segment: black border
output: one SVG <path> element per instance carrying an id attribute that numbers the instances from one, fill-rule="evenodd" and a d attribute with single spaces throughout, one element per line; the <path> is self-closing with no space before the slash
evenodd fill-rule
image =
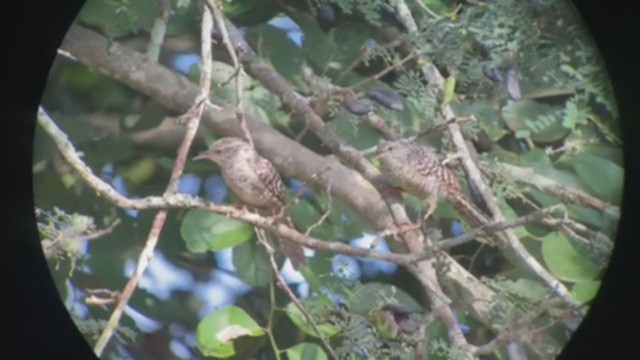
<path id="1" fill-rule="evenodd" d="M 10 248 L 2 247 L 5 254 L 5 277 L 10 279 L 9 291 L 2 292 L 12 300 L 4 310 L 9 315 L 10 323 L 2 322 L 5 331 L 10 337 L 4 339 L 3 355 L 14 352 L 22 359 L 38 358 L 86 359 L 95 358 L 90 348 L 73 324 L 58 295 L 39 247 L 34 221 L 31 171 L 32 145 L 36 110 L 55 52 L 71 22 L 83 4 L 82 0 L 53 1 L 49 0 L 16 1 L 9 3 L 18 8 L 5 7 L 3 23 L 3 46 L 2 57 L 9 62 L 3 65 L 2 90 L 2 124 L 6 127 L 4 131 L 2 172 L 3 184 L 3 238 L 9 238 Z M 638 54 L 640 39 L 640 14 L 632 7 L 633 1 L 574 1 L 591 31 L 603 55 L 615 89 L 622 116 L 625 138 L 625 166 L 626 176 L 622 218 L 616 247 L 600 293 L 592 306 L 592 310 L 567 346 L 561 359 L 629 358 L 637 354 L 638 312 L 635 306 L 638 302 L 634 295 L 639 283 L 638 239 L 634 227 L 638 204 L 638 162 L 634 161 L 637 148 L 640 94 L 640 58 Z"/>

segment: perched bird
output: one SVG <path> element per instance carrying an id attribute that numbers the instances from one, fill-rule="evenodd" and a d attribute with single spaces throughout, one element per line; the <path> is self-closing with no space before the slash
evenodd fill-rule
<path id="1" fill-rule="evenodd" d="M 285 199 L 285 193 L 283 181 L 272 163 L 260 156 L 250 144 L 238 138 L 228 137 L 219 139 L 207 150 L 194 157 L 194 160 L 206 159 L 217 163 L 221 169 L 222 176 L 228 186 L 244 204 L 265 216 L 279 216 L 286 204 Z M 286 239 L 279 239 L 283 251 L 290 259 L 293 267 L 297 269 L 302 265 L 306 264 L 306 260 L 302 246 Z M 286 217 L 281 219 L 289 226 L 294 228 L 290 218 Z"/>
<path id="2" fill-rule="evenodd" d="M 377 147 L 377 155 L 380 162 L 382 172 L 393 185 L 425 201 L 427 205 L 427 211 L 425 219 L 434 212 L 440 199 L 449 200 L 456 209 L 472 226 L 477 227 L 489 224 L 490 220 L 482 211 L 478 209 L 468 197 L 462 192 L 454 174 L 443 164 L 434 149 L 406 140 L 397 140 L 393 141 L 384 141 Z M 505 246 L 508 242 L 496 232 L 487 236 L 490 240 L 490 245 Z"/>

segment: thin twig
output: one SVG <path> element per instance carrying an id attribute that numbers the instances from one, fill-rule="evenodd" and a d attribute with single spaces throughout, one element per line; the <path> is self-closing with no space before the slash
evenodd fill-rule
<path id="1" fill-rule="evenodd" d="M 441 19 L 442 17 L 436 13 L 424 4 L 422 0 L 415 0 L 416 3 L 427 13 L 431 16 L 436 19 Z"/>
<path id="2" fill-rule="evenodd" d="M 330 357 L 337 360 L 339 359 L 337 355 L 322 332 L 319 329 L 315 321 L 304 306 L 296 296 L 284 280 L 281 275 L 274 255 L 274 251 L 266 239 L 258 236 L 258 239 L 265 248 L 269 257 L 271 267 L 279 286 L 303 315 L 312 329 L 323 344 L 325 348 L 329 353 Z"/>
<path id="3" fill-rule="evenodd" d="M 478 189 L 489 209 L 494 215 L 494 221 L 504 221 L 505 219 L 495 197 L 488 187 L 475 163 L 471 158 L 465 140 L 457 123 L 454 122 L 448 125 L 448 130 L 452 140 L 457 149 L 469 178 Z M 504 232 L 512 248 L 519 259 L 536 274 L 547 283 L 550 288 L 576 309 L 580 309 L 580 304 L 574 299 L 569 290 L 537 261 L 528 251 L 510 229 L 505 229 Z M 427 81 L 437 89 L 439 98 L 443 98 L 445 79 L 433 63 L 425 62 L 421 69 Z M 409 32 L 417 32 L 418 28 L 404 0 L 398 0 L 396 6 L 401 20 Z M 449 104 L 442 104 L 441 111 L 445 119 L 456 119 L 455 115 Z"/>
<path id="4" fill-rule="evenodd" d="M 324 223 L 326 219 L 330 214 L 332 210 L 333 199 L 332 198 L 331 192 L 331 188 L 333 180 L 331 179 L 330 179 L 327 185 L 326 193 L 327 195 L 328 200 L 327 207 L 326 211 L 325 211 L 318 221 L 308 227 L 304 234 L 305 236 L 309 236 L 312 230 Z"/>
<path id="5" fill-rule="evenodd" d="M 122 221 L 118 218 L 115 220 L 109 225 L 105 228 L 100 230 L 98 230 L 90 234 L 86 235 L 80 237 L 79 240 L 84 241 L 89 241 L 97 239 L 107 235 L 111 233 L 121 222 Z"/>
<path id="6" fill-rule="evenodd" d="M 154 22 L 154 24 L 150 32 L 150 38 L 147 49 L 146 54 L 149 59 L 156 62 L 158 61 L 162 44 L 165 36 L 168 22 L 171 10 L 171 0 L 157 0 L 159 7 L 159 13 Z"/>
<path id="7" fill-rule="evenodd" d="M 235 50 L 230 40 L 226 25 L 220 9 L 221 3 L 216 1 L 212 4 L 210 0 L 205 0 L 205 4 L 212 11 L 224 44 L 231 58 L 235 71 L 233 77 L 235 77 L 236 112 L 236 117 L 245 136 L 252 148 L 254 147 L 253 139 L 246 123 L 243 108 L 243 84 L 244 70 L 239 60 Z"/>
<path id="8" fill-rule="evenodd" d="M 304 235 L 280 222 L 274 221 L 274 217 L 266 217 L 229 205 L 220 205 L 182 194 L 173 194 L 165 193 L 162 197 L 154 196 L 138 199 L 130 199 L 117 192 L 113 187 L 97 176 L 93 172 L 83 161 L 66 135 L 41 108 L 38 115 L 38 123 L 51 137 L 65 159 L 87 185 L 113 204 L 123 209 L 141 210 L 178 208 L 189 209 L 199 209 L 227 216 L 267 230 L 306 247 L 322 251 L 347 254 L 348 255 L 392 262 L 398 264 L 408 264 L 406 255 L 380 252 L 351 246 L 338 242 L 329 242 Z"/>
<path id="9" fill-rule="evenodd" d="M 512 220 L 499 221 L 487 224 L 473 229 L 457 237 L 450 239 L 445 239 L 439 242 L 439 246 L 443 249 L 449 249 L 466 243 L 478 237 L 482 237 L 501 230 L 517 227 L 529 223 L 542 221 L 542 218 L 565 207 L 562 205 L 555 205 L 544 209 L 538 210 Z"/>
<path id="10" fill-rule="evenodd" d="M 607 211 L 618 218 L 620 213 L 619 207 L 596 198 L 581 190 L 560 184 L 553 180 L 542 175 L 537 174 L 530 168 L 526 168 L 504 163 L 499 163 L 500 169 L 505 175 L 515 180 L 540 190 L 549 192 L 566 202 L 576 203 L 582 205 L 601 211 Z"/>
<path id="11" fill-rule="evenodd" d="M 369 82 L 374 81 L 379 79 L 388 73 L 400 67 L 410 60 L 416 58 L 421 54 L 414 52 L 406 56 L 396 63 L 389 66 L 377 73 L 349 86 L 344 89 L 347 90 L 352 90 L 361 86 Z"/>
<path id="12" fill-rule="evenodd" d="M 194 102 L 195 112 L 191 109 L 187 113 L 194 115 L 187 124 L 187 131 L 179 148 L 175 164 L 166 190 L 165 195 L 175 194 L 178 188 L 179 180 L 184 168 L 190 146 L 194 139 L 206 104 L 203 100 L 209 97 L 211 73 L 211 45 L 210 36 L 213 24 L 212 15 L 206 7 L 203 11 L 203 17 L 201 29 L 201 40 L 203 67 L 201 76 L 199 93 Z M 144 247 L 140 255 L 134 272 L 124 288 L 117 304 L 104 329 L 94 347 L 94 352 L 100 357 L 119 322 L 126 306 L 137 286 L 140 278 L 149 264 L 152 257 L 167 216 L 167 210 L 161 210 L 156 215 L 154 219 Z"/>

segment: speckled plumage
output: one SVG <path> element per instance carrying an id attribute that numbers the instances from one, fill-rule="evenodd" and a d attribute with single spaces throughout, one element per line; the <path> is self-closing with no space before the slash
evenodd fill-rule
<path id="1" fill-rule="evenodd" d="M 286 204 L 284 195 L 285 191 L 283 181 L 274 166 L 266 159 L 262 157 L 246 142 L 238 138 L 227 137 L 218 140 L 207 150 L 193 159 L 208 159 L 220 165 L 222 175 L 227 185 L 238 197 L 244 204 L 256 210 L 261 214 L 267 216 L 273 216 L 278 215 Z M 302 246 L 286 239 L 281 239 L 280 241 L 283 252 L 288 256 L 296 269 L 306 262 Z M 294 227 L 288 217 L 284 219 L 290 227 Z"/>
<path id="2" fill-rule="evenodd" d="M 466 195 L 462 192 L 455 176 L 441 161 L 434 149 L 407 140 L 383 141 L 377 149 L 378 158 L 380 162 L 382 172 L 393 185 L 425 201 L 428 207 L 426 217 L 430 216 L 436 208 L 438 200 L 443 199 L 449 200 L 460 214 L 474 227 L 490 224 L 490 219 L 472 203 Z M 489 236 L 493 245 L 505 245 L 506 241 L 496 233 Z"/>

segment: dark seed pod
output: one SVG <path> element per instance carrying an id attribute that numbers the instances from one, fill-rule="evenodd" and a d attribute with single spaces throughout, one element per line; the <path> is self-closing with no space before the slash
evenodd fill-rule
<path id="1" fill-rule="evenodd" d="M 336 12 L 334 8 L 331 4 L 325 2 L 319 5 L 317 9 L 317 15 L 320 22 L 327 25 L 333 23 L 336 19 Z"/>
<path id="2" fill-rule="evenodd" d="M 344 108 L 351 113 L 355 115 L 365 115 L 373 111 L 373 107 L 371 103 L 364 101 L 358 99 L 350 96 L 349 96 L 344 99 L 343 104 Z"/>
<path id="3" fill-rule="evenodd" d="M 494 66 L 490 63 L 485 63 L 482 68 L 484 76 L 488 79 L 492 81 L 497 83 L 502 81 L 503 77 L 500 71 Z"/>
<path id="4" fill-rule="evenodd" d="M 505 72 L 504 83 L 506 91 L 510 99 L 516 101 L 521 99 L 521 92 L 518 78 L 514 66 L 510 65 Z"/>
<path id="5" fill-rule="evenodd" d="M 389 89 L 379 88 L 377 89 L 372 89 L 367 92 L 367 96 L 372 100 L 392 110 L 398 111 L 402 111 L 404 109 L 404 105 L 402 97 L 397 93 Z"/>

